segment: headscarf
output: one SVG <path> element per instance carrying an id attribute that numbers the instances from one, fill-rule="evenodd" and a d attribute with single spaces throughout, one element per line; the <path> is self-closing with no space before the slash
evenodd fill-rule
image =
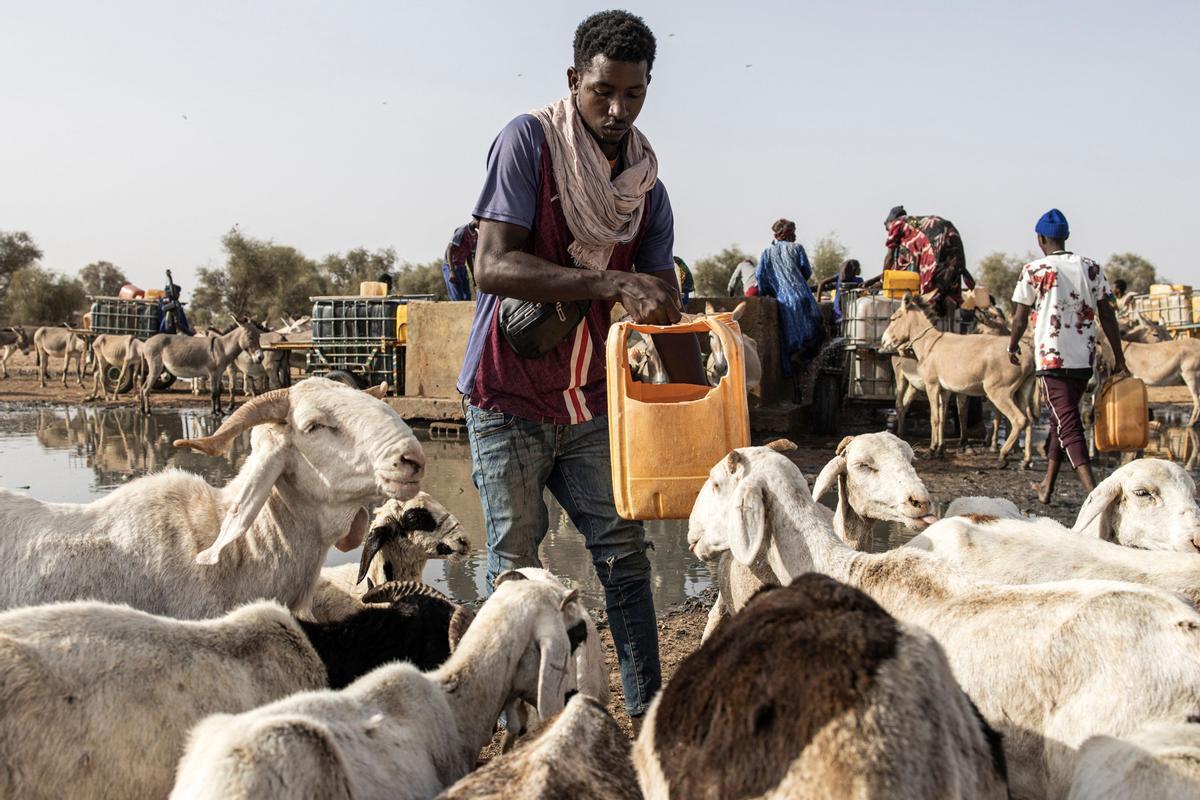
<path id="1" fill-rule="evenodd" d="M 606 270 L 615 245 L 631 242 L 639 231 L 645 207 L 645 196 L 657 181 L 657 160 L 649 142 L 636 127 L 631 127 L 624 140 L 626 167 L 615 179 L 611 178 L 612 166 L 585 125 L 571 95 L 530 113 L 541 123 L 550 152 L 553 171 L 566 221 L 574 240 L 567 249 L 578 265 L 591 269 Z"/>

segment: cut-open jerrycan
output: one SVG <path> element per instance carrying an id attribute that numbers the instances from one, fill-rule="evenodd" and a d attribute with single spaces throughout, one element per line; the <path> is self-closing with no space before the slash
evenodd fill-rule
<path id="1" fill-rule="evenodd" d="M 728 312 L 670 326 L 641 325 L 626 321 L 611 327 L 607 343 L 607 387 L 613 490 L 616 509 L 620 517 L 633 520 L 688 519 L 693 505 L 713 466 L 731 451 L 751 444 L 740 330 Z M 674 383 L 653 384 L 634 381 L 629 361 L 628 338 L 635 331 L 642 335 L 716 334 L 727 356 L 728 370 L 716 387 Z"/>
<path id="2" fill-rule="evenodd" d="M 1094 442 L 1098 451 L 1134 451 L 1144 449 L 1149 441 L 1149 421 L 1147 392 L 1144 382 L 1136 378 L 1126 377 L 1111 380 L 1105 383 L 1100 391 L 1095 406 Z"/>

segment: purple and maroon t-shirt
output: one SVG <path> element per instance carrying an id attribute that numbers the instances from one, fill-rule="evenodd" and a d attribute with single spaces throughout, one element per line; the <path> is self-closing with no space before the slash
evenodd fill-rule
<path id="1" fill-rule="evenodd" d="M 496 326 L 501 298 L 479 292 L 475 316 L 457 386 L 473 405 L 536 421 L 558 424 L 579 424 L 606 413 L 605 343 L 610 323 L 611 302 L 593 301 L 584 322 L 554 350 L 539 359 L 523 359 L 514 353 Z M 472 216 L 518 225 L 532 232 L 525 250 L 549 261 L 566 266 L 573 265 L 566 249 L 573 240 L 562 211 L 541 123 L 532 115 L 521 115 L 503 128 L 489 151 L 486 182 Z M 648 193 L 641 228 L 632 242 L 615 247 L 608 270 L 651 272 L 673 270 L 673 216 L 667 193 L 660 180 Z M 624 167 L 619 161 L 614 176 Z"/>

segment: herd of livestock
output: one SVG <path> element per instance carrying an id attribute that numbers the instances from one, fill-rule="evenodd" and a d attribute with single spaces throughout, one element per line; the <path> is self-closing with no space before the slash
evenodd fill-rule
<path id="1" fill-rule="evenodd" d="M 608 712 L 609 677 L 596 627 L 574 592 L 542 569 L 508 571 L 476 612 L 420 582 L 425 560 L 463 554 L 470 546 L 457 520 L 420 488 L 426 467 L 422 445 L 381 394 L 314 377 L 248 400 L 211 435 L 175 444 L 216 456 L 249 430 L 251 450 L 236 477 L 220 489 L 181 469 L 150 473 L 87 505 L 52 503 L 0 491 L 0 796 L 28 798 L 692 798 L 1193 798 L 1200 789 L 1200 513 L 1189 473 L 1170 462 L 1140 458 L 1116 470 L 1089 495 L 1072 530 L 1045 518 L 1026 518 L 1008 499 L 958 497 L 939 521 L 908 444 L 888 432 L 847 437 L 810 487 L 782 441 L 734 451 L 713 467 L 689 519 L 688 546 L 716 571 L 719 594 L 699 649 L 685 659 L 652 705 L 632 746 Z M 921 531 L 906 547 L 872 554 L 872 528 L 879 520 Z M 358 565 L 323 567 L 329 547 L 363 551 Z M 478 766 L 503 714 L 503 753 Z M 817 501 L 836 493 L 834 511 Z"/>

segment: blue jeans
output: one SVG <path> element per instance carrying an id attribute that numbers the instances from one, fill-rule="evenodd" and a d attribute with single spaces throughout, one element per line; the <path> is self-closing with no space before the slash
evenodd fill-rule
<path id="1" fill-rule="evenodd" d="M 661 672 L 646 539 L 641 523 L 621 519 L 616 513 L 612 491 L 607 417 L 602 417 L 577 425 L 558 425 L 535 422 L 467 405 L 466 421 L 473 462 L 473 481 L 480 494 L 488 544 L 488 587 L 503 570 L 540 565 L 538 549 L 548 530 L 548 511 L 542 493 L 548 487 L 583 536 L 605 593 L 609 625 L 617 651 L 626 705 L 630 716 L 641 716 L 661 686 Z"/>

